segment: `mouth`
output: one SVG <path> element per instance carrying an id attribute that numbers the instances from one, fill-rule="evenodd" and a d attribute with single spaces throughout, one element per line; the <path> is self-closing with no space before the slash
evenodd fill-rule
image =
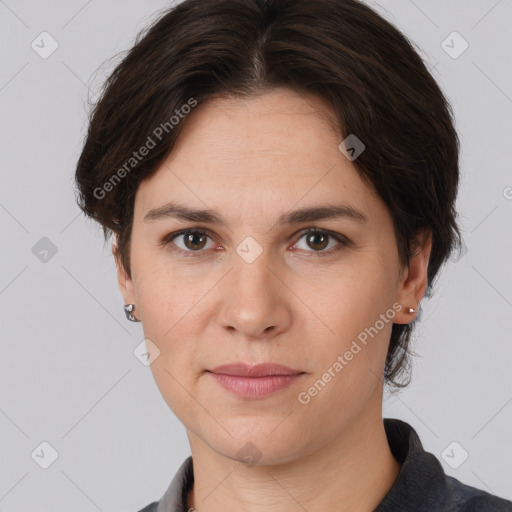
<path id="1" fill-rule="evenodd" d="M 305 372 L 303 372 L 277 363 L 263 363 L 257 364 L 235 363 L 227 363 L 206 371 L 218 374 L 245 377 L 256 377 L 297 375 Z"/>
<path id="2" fill-rule="evenodd" d="M 242 363 L 233 363 L 219 366 L 210 370 L 206 370 L 206 373 L 212 377 L 221 387 L 243 398 L 265 398 L 289 387 L 303 376 L 305 372 L 282 365 L 273 363 L 264 363 L 253 365 Z"/>

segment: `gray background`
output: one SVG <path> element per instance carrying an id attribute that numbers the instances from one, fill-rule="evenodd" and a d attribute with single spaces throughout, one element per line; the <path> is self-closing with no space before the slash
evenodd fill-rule
<path id="1" fill-rule="evenodd" d="M 164 402 L 149 370 L 131 353 L 143 339 L 142 326 L 125 320 L 109 246 L 104 246 L 98 226 L 84 219 L 73 199 L 73 173 L 85 132 L 88 96 L 92 99 L 115 62 L 105 60 L 130 47 L 136 35 L 168 2 L 153 0 L 141 2 L 65 0 L 42 1 L 0 0 L 2 64 L 0 69 L 1 141 L 0 221 L 3 246 L 0 273 L 1 344 L 0 373 L 0 511 L 134 511 L 159 498 L 189 451 L 185 430 Z M 465 242 L 464 254 L 448 263 L 430 300 L 425 299 L 414 347 L 417 353 L 411 387 L 385 402 L 385 416 L 405 419 L 416 428 L 425 447 L 440 459 L 446 472 L 468 483 L 512 500 L 512 385 L 511 358 L 512 278 L 511 274 L 512 152 L 511 0 L 400 0 L 368 2 L 420 45 L 423 56 L 454 107 L 462 146 L 461 162 L 462 180 L 458 206 Z M 43 59 L 30 45 L 46 30 L 60 45 L 52 55 Z M 452 58 L 441 45 L 456 30 L 470 45 L 458 58 Z M 59 455 L 49 469 L 41 469 L 41 443 L 47 441 Z M 453 52 L 461 49 L 460 41 L 449 41 Z M 456 469 L 464 454 L 466 450 L 470 456 Z M 48 238 L 58 251 L 53 255 L 48 243 Z"/>

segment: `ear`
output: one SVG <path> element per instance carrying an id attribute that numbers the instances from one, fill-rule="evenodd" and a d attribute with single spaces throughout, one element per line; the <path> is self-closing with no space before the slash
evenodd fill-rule
<path id="1" fill-rule="evenodd" d="M 423 298 L 425 294 L 427 286 L 427 274 L 428 266 L 432 245 L 432 232 L 429 230 L 421 232 L 418 236 L 414 252 L 410 257 L 410 262 L 409 269 L 405 268 L 399 283 L 397 297 L 397 301 L 402 305 L 402 309 L 395 316 L 394 323 L 401 324 L 407 324 L 413 321 L 417 316 L 419 307 L 419 303 Z M 406 312 L 410 307 L 414 308 L 415 312 L 411 314 Z"/>
<path id="2" fill-rule="evenodd" d="M 132 280 L 128 275 L 121 262 L 118 247 L 118 238 L 115 234 L 115 238 L 112 244 L 112 251 L 114 258 L 117 270 L 117 277 L 119 288 L 124 300 L 124 304 L 131 304 L 135 303 L 135 297 Z"/>

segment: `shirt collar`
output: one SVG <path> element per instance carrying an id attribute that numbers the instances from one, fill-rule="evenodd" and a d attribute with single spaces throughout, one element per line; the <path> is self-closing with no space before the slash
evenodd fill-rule
<path id="1" fill-rule="evenodd" d="M 384 424 L 389 446 L 394 456 L 401 466 L 398 476 L 390 489 L 374 512 L 384 512 L 413 510 L 417 512 L 429 512 L 433 510 L 440 512 L 446 512 L 457 510 L 457 504 L 452 493 L 444 471 L 438 459 L 432 454 L 425 451 L 417 433 L 408 423 L 397 419 L 385 418 Z"/>
<path id="2" fill-rule="evenodd" d="M 374 512 L 395 512 L 403 510 L 414 510 L 418 512 L 429 512 L 433 510 L 441 512 L 456 510 L 456 504 L 450 491 L 443 468 L 435 456 L 425 451 L 415 430 L 407 423 L 398 419 L 384 418 L 384 424 L 385 430 L 390 448 L 394 456 L 402 466 L 394 483 Z M 193 486 L 193 463 L 191 455 L 182 463 L 165 493 L 159 502 L 156 512 L 187 512 L 187 495 Z"/>

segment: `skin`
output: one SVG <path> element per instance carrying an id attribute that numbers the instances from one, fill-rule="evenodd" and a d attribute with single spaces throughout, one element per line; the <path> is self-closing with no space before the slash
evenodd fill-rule
<path id="1" fill-rule="evenodd" d="M 125 303 L 136 305 L 134 313 L 142 322 L 144 333 L 161 351 L 150 367 L 164 399 L 186 428 L 194 463 L 194 488 L 188 495 L 188 506 L 203 511 L 372 511 L 388 492 L 401 468 L 389 449 L 382 419 L 383 370 L 393 323 L 410 323 L 415 317 L 404 310 L 416 306 L 424 296 L 431 237 L 425 233 L 408 269 L 400 266 L 391 217 L 385 204 L 360 178 L 353 164 L 337 149 L 343 138 L 332 125 L 333 114 L 321 100 L 282 88 L 249 100 L 218 98 L 196 107 L 186 119 L 183 132 L 168 158 L 152 177 L 142 182 L 136 194 L 131 245 L 131 278 L 117 261 L 119 286 Z M 235 361 L 252 363 L 277 362 L 306 373 L 290 387 L 264 399 L 242 399 L 219 386 L 204 370 Z M 350 347 L 353 340 L 396 303 L 404 306 L 307 405 L 298 402 L 298 395 L 314 384 Z M 277 217 L 294 209 L 342 202 L 350 205 L 368 217 L 366 224 L 343 217 L 282 226 L 276 224 Z M 226 217 L 227 227 L 167 217 L 144 223 L 146 213 L 171 201 L 195 208 L 213 208 Z M 187 245 L 183 235 L 163 246 L 158 244 L 167 234 L 190 228 L 210 230 L 210 236 Z M 235 251 L 248 235 L 255 239 L 263 252 L 250 264 Z M 325 229 L 349 238 L 347 246 L 328 236 L 327 245 L 303 235 L 308 228 Z M 250 442 L 258 449 L 260 460 L 248 466 L 238 451 Z M 335 246 L 340 250 L 321 256 Z"/>

